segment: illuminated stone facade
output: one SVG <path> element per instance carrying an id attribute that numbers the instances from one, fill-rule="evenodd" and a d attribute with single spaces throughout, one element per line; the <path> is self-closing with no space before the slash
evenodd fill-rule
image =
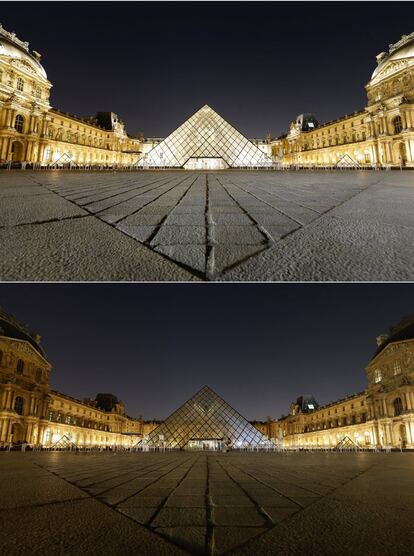
<path id="1" fill-rule="evenodd" d="M 0 26 L 0 163 L 10 162 L 34 164 L 44 166 L 76 165 L 89 167 L 99 166 L 130 165 L 135 163 L 141 148 L 141 139 L 129 137 L 122 122 L 113 112 L 99 113 L 94 117 L 80 118 L 53 109 L 50 104 L 50 93 L 52 86 L 40 61 L 42 56 L 35 51 L 30 51 L 28 43 L 23 42 Z"/>
<path id="2" fill-rule="evenodd" d="M 320 125 L 311 114 L 302 114 L 291 123 L 289 133 L 271 142 L 273 158 L 285 166 L 314 167 L 354 166 L 369 167 L 414 167 L 414 32 L 389 47 L 389 51 L 377 55 L 378 65 L 366 87 L 368 104 L 365 109 L 337 120 Z"/>
<path id="3" fill-rule="evenodd" d="M 149 434 L 158 424 L 128 417 L 125 413 L 124 405 L 112 395 L 98 395 L 95 400 L 80 401 L 51 389 L 49 385 L 49 377 L 52 368 L 40 345 L 38 337 L 32 335 L 18 322 L 11 316 L 0 310 L 0 446 L 25 443 L 47 447 L 67 447 L 69 443 L 82 447 L 130 447 L 136 444 L 145 434 Z"/>
<path id="4" fill-rule="evenodd" d="M 186 126 L 187 150 L 183 151 L 183 141 L 179 138 L 180 149 L 172 153 L 167 144 L 171 136 L 164 139 L 147 139 L 130 137 L 116 114 L 111 112 L 101 113 L 89 118 L 79 118 L 52 108 L 50 104 L 51 84 L 41 63 L 41 56 L 35 51 L 29 51 L 28 43 L 23 42 L 0 26 L 0 163 L 22 163 L 46 167 L 77 166 L 85 168 L 123 166 L 133 166 L 147 168 L 180 167 L 192 170 L 256 167 L 345 167 L 350 166 L 373 167 L 414 167 L 414 32 L 391 46 L 388 52 L 377 56 L 378 65 L 366 87 L 369 102 L 365 109 L 321 126 L 311 114 L 301 114 L 291 125 L 288 134 L 276 139 L 248 140 L 206 105 L 172 134 L 180 135 L 180 130 Z M 203 119 L 201 127 L 194 132 L 190 125 L 193 120 L 201 117 L 210 110 L 210 117 Z"/>
<path id="5" fill-rule="evenodd" d="M 321 448 L 325 447 L 332 448 L 347 437 L 360 447 L 405 448 L 414 449 L 414 315 L 402 321 L 387 334 L 376 339 L 379 345 L 373 358 L 366 368 L 368 386 L 365 391 L 321 407 L 312 399 L 312 404 L 302 397 L 292 404 L 288 416 L 275 421 L 270 420 L 266 423 L 257 423 L 257 427 L 271 438 L 281 441 L 283 446 L 288 447 Z"/>
<path id="6" fill-rule="evenodd" d="M 166 442 L 168 435 L 173 436 L 172 447 L 180 446 L 176 431 L 180 430 L 180 436 L 202 444 L 220 436 L 217 431 L 227 418 L 234 420 L 234 427 L 243 432 L 247 444 L 260 444 L 262 437 L 254 438 L 249 424 L 235 411 L 206 386 L 164 422 L 130 418 L 126 415 L 124 405 L 112 394 L 98 394 L 95 400 L 78 400 L 51 389 L 49 385 L 51 366 L 40 345 L 38 336 L 32 334 L 13 317 L 0 310 L 0 446 L 25 443 L 47 447 L 68 447 L 71 443 L 82 448 L 131 447 L 143 444 L 156 446 L 161 433 Z M 365 391 L 320 407 L 312 396 L 302 396 L 292 403 L 287 418 L 252 423 L 265 437 L 286 448 L 334 448 L 346 438 L 359 447 L 404 448 L 414 449 L 414 316 L 410 316 L 377 340 L 378 348 L 366 369 L 369 384 Z M 190 427 L 189 411 L 193 411 L 193 405 L 203 413 L 196 416 L 205 422 L 206 431 L 200 432 L 202 427 L 196 426 L 200 439 L 194 431 L 181 431 L 185 423 Z M 232 439 L 233 431 L 229 429 L 226 438 Z M 240 448 L 237 441 L 233 447 Z"/>

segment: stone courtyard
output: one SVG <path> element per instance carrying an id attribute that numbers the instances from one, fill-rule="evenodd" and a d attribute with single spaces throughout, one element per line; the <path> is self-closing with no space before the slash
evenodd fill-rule
<path id="1" fill-rule="evenodd" d="M 1 246 L 0 280 L 28 280 L 189 281 L 194 280 L 263 281 L 414 280 L 414 173 L 397 171 L 260 171 L 189 172 L 181 171 L 118 172 L 38 171 L 3 170 L 0 174 L 0 238 Z"/>
<path id="2" fill-rule="evenodd" d="M 414 539 L 414 453 L 207 453 L 202 452 L 138 453 L 70 453 L 66 452 L 20 453 L 4 453 L 0 454 L 0 552 L 5 556 L 28 554 L 55 555 L 102 554 L 181 555 L 190 554 L 211 555 L 358 555 L 411 555 Z"/>

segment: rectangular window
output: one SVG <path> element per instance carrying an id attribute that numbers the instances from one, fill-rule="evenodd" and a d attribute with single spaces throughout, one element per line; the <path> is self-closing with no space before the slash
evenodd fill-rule
<path id="1" fill-rule="evenodd" d="M 382 378 L 382 375 L 380 369 L 375 369 L 374 372 L 374 382 L 377 383 L 381 382 Z"/>

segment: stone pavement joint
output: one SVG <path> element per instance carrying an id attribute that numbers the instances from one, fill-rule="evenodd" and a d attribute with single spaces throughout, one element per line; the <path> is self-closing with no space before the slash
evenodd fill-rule
<path id="1" fill-rule="evenodd" d="M 303 554 L 304 550 L 311 554 L 366 555 L 411 554 L 413 539 L 414 477 L 413 454 L 337 453 L 298 453 L 276 454 L 244 453 L 191 453 L 187 452 L 151 453 L 6 453 L 0 454 L 0 553 L 12 556 L 26 552 L 48 554 L 79 554 L 93 555 L 103 552 L 150 555 L 189 554 L 212 556 L 224 554 L 270 555 Z M 25 534 L 20 533 L 24 522 Z"/>
<path id="2" fill-rule="evenodd" d="M 130 173 L 49 171 L 30 172 L 0 171 L 0 240 L 3 246 L 0 273 L 1 280 L 115 280 L 164 281 L 179 280 L 280 281 L 413 280 L 414 204 L 413 177 L 412 172 L 337 171 L 268 172 L 231 170 L 226 172 L 145 171 Z"/>

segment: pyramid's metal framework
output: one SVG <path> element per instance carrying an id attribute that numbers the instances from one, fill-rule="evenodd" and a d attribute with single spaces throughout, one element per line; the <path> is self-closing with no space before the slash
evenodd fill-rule
<path id="1" fill-rule="evenodd" d="M 272 159 L 226 121 L 209 106 L 205 105 L 166 138 L 139 159 L 137 165 L 146 168 L 153 168 L 184 167 L 192 159 L 222 159 L 227 166 L 239 168 L 248 167 L 268 167 L 272 165 Z"/>
<path id="2" fill-rule="evenodd" d="M 215 439 L 222 440 L 224 444 L 232 448 L 263 447 L 275 446 L 272 442 L 211 389 L 205 385 L 201 390 L 174 412 L 162 423 L 149 434 L 147 438 L 143 439 L 141 444 L 151 447 L 163 446 L 167 448 L 185 448 L 191 440 Z"/>

